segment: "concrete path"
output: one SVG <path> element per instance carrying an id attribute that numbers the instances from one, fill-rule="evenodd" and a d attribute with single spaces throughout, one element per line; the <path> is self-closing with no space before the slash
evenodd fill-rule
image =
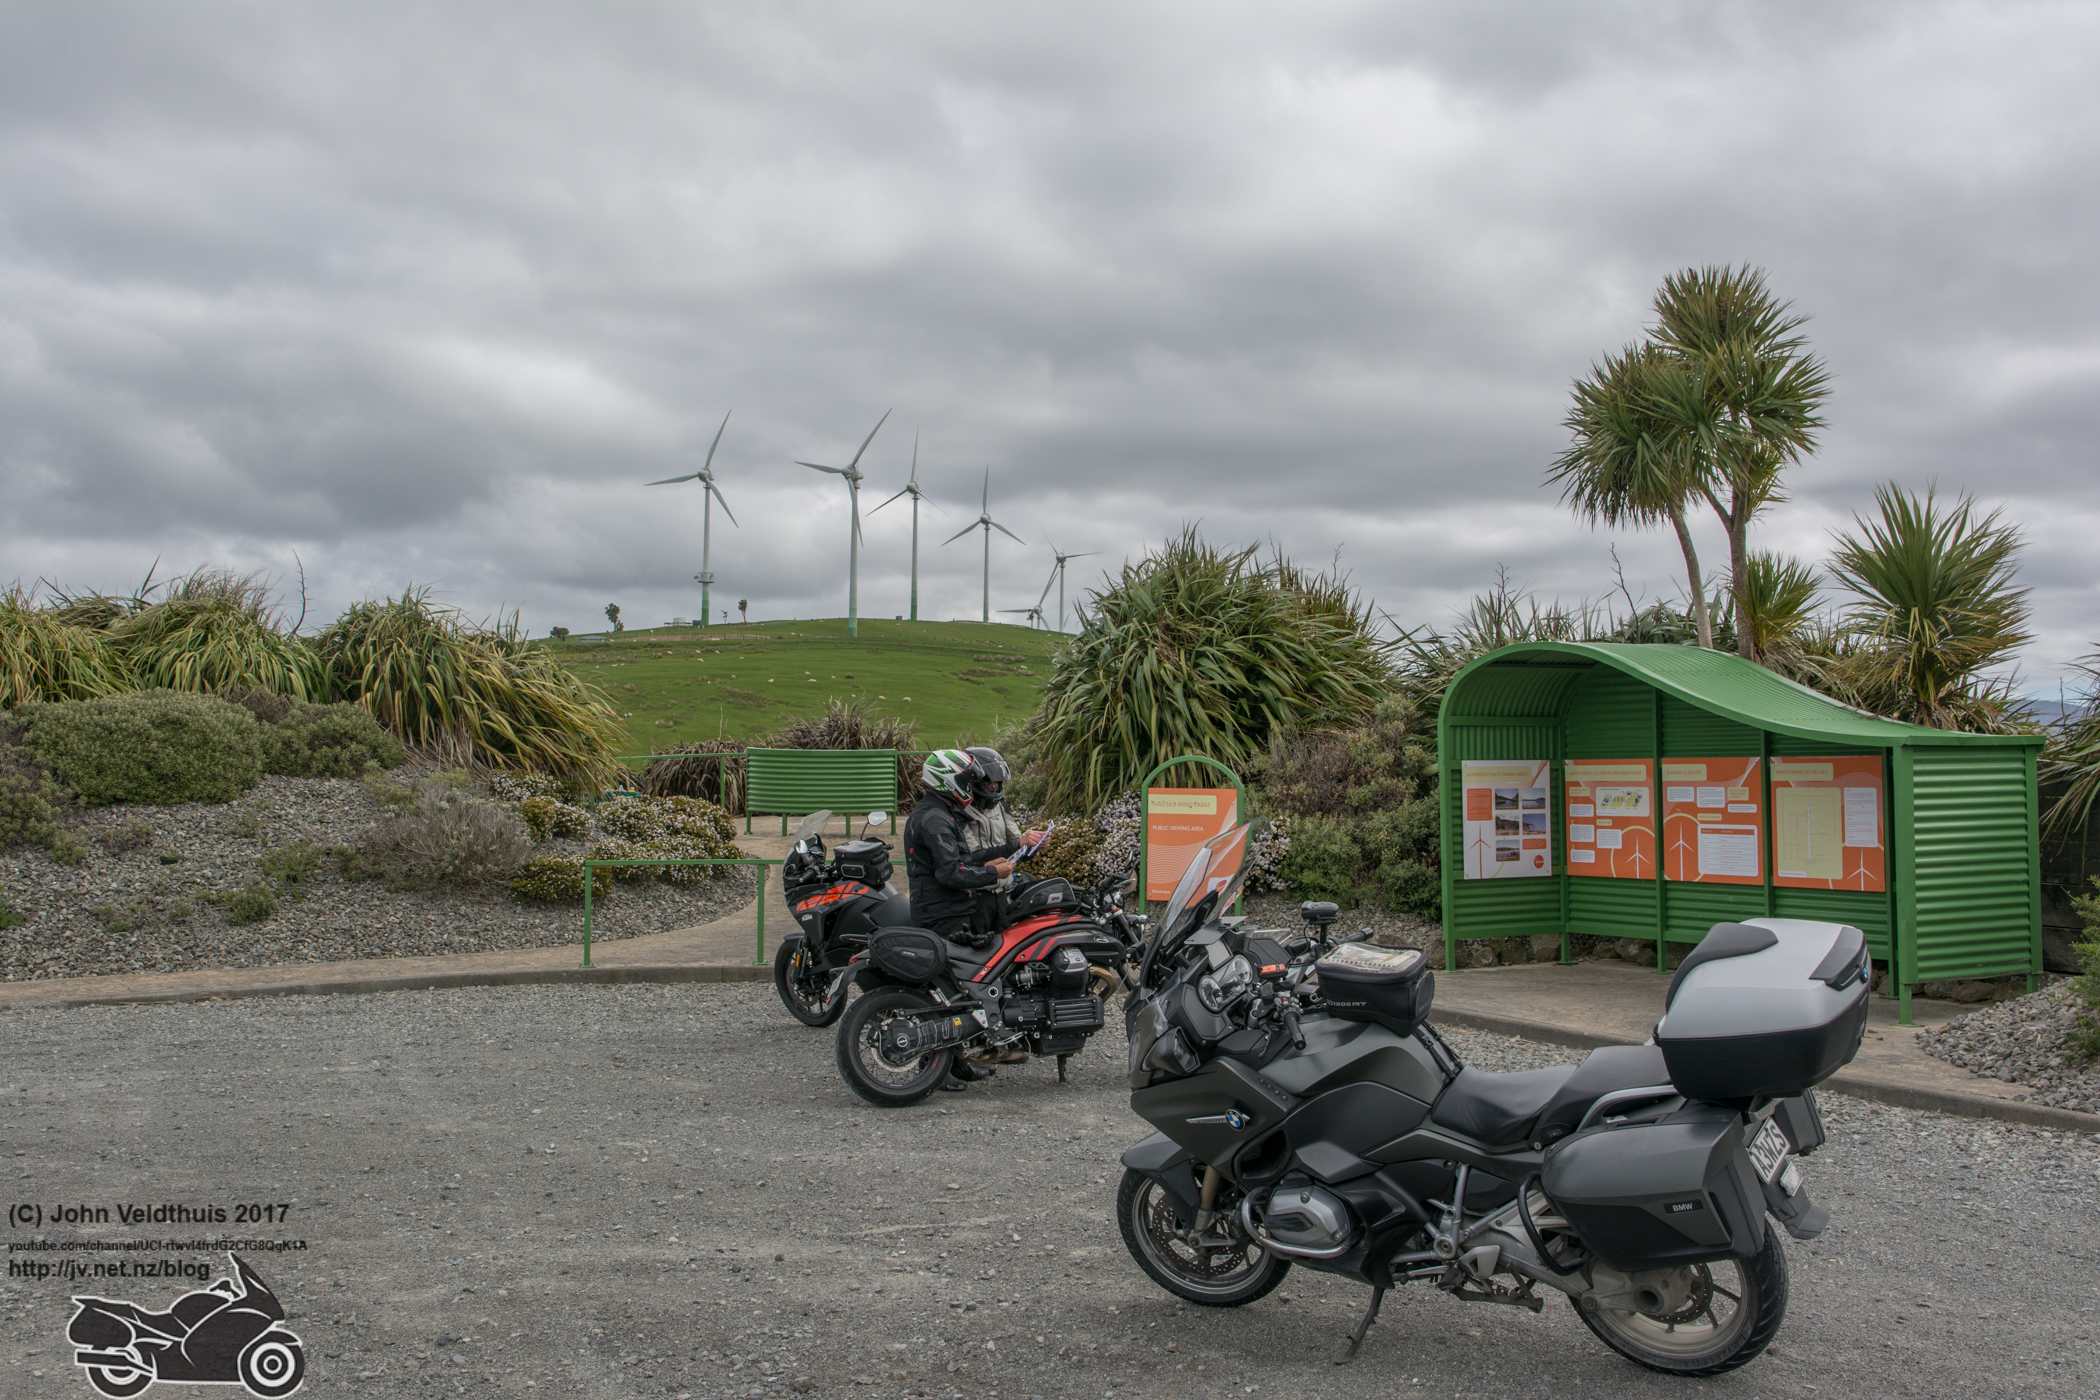
<path id="1" fill-rule="evenodd" d="M 579 911 L 577 944 L 504 952 L 45 980 L 0 985 L 0 1009 L 191 1001 L 270 995 L 320 995 L 483 985 L 767 980 L 778 941 L 794 929 L 775 868 L 767 871 L 764 961 L 757 961 L 757 902 L 709 924 L 593 945 L 590 968 L 584 968 Z M 1539 964 L 1437 973 L 1435 1021 L 1579 1048 L 1645 1041 L 1662 1014 L 1667 975 L 1613 960 L 1562 965 Z M 1857 1059 L 1828 1083 L 1832 1090 L 1883 1103 L 2090 1133 L 2100 1132 L 2100 1116 L 2027 1103 L 2032 1088 L 1979 1077 L 1928 1055 L 1917 1038 L 1972 1007 L 1914 998 L 1915 1027 L 1898 1027 L 1895 1001 L 1874 997 L 1866 1041 Z M 778 835 L 737 836 L 747 855 L 782 859 L 791 843 Z M 899 862 L 892 883 L 905 890 L 904 869 Z M 829 839 L 844 835 L 835 821 Z"/>

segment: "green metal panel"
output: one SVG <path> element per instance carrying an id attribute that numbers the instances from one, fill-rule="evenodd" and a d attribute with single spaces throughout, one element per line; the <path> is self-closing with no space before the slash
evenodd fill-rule
<path id="1" fill-rule="evenodd" d="M 1600 937 L 1655 939 L 1659 890 L 1655 882 L 1641 879 L 1569 878 L 1568 932 Z"/>
<path id="2" fill-rule="evenodd" d="M 893 750 L 834 750 L 752 749 L 747 751 L 746 814 L 797 815 L 825 809 L 847 813 L 894 809 L 898 793 L 898 753 Z"/>
<path id="3" fill-rule="evenodd" d="M 1764 886 L 1666 881 L 1666 936 L 1670 941 L 1694 943 L 1702 939 L 1715 923 L 1738 922 L 1762 916 L 1765 911 Z"/>
<path id="4" fill-rule="evenodd" d="M 2031 767 L 2025 750 L 1920 747 L 1910 750 L 1912 777 L 1906 824 L 1895 828 L 1895 843 L 1907 854 L 1915 896 L 1915 964 L 1910 981 L 2039 971 L 2038 872 L 2035 858 Z"/>
<path id="5" fill-rule="evenodd" d="M 1885 894 L 1778 886 L 1774 890 L 1774 914 L 1779 917 L 1841 923 L 1857 927 L 1867 936 L 1870 952 L 1878 965 L 1886 966 L 1890 958 L 1888 938 L 1889 924 L 1889 902 Z"/>
<path id="6" fill-rule="evenodd" d="M 1597 667 L 1569 690 L 1565 715 L 1568 759 L 1637 759 L 1651 757 L 1655 751 L 1654 690 L 1639 680 L 1607 667 Z"/>
<path id="7" fill-rule="evenodd" d="M 1742 724 L 1667 694 L 1663 698 L 1663 757 L 1756 757 L 1762 754 L 1762 730 Z"/>

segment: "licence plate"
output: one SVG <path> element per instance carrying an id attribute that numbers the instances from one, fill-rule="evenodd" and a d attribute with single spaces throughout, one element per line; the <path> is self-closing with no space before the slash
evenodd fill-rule
<path id="1" fill-rule="evenodd" d="M 1760 1181 L 1771 1181 L 1783 1167 L 1791 1145 L 1775 1120 L 1767 1119 L 1754 1137 L 1747 1150 Z"/>

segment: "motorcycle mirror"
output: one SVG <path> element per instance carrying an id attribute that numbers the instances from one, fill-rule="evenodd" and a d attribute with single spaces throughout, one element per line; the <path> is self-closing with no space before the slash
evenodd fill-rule
<path id="1" fill-rule="evenodd" d="M 867 814 L 864 824 L 864 828 L 886 826 L 890 819 L 890 814 L 884 811 L 875 811 Z"/>

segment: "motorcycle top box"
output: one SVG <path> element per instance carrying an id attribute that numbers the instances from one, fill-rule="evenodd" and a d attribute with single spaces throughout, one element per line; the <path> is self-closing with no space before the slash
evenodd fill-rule
<path id="1" fill-rule="evenodd" d="M 1434 997 L 1434 979 L 1422 950 L 1411 948 L 1382 948 L 1363 943 L 1348 943 L 1328 953 L 1316 962 L 1319 987 L 1327 1011 L 1337 1019 L 1377 1023 L 1400 1035 L 1409 1035 L 1426 1019 Z"/>
<path id="2" fill-rule="evenodd" d="M 1796 919 L 1758 918 L 1741 924 L 1717 924 L 1679 967 L 1666 996 L 1666 1013 L 1654 1032 L 1674 1086 L 1687 1097 L 1720 1102 L 1799 1095 L 1836 1072 L 1856 1055 L 1865 1033 L 1871 968 L 1862 931 L 1848 926 Z"/>

